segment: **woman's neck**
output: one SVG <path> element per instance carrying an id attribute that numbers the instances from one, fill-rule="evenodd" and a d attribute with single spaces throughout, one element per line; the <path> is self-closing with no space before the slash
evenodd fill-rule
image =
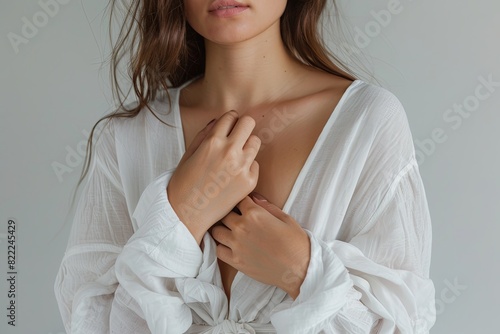
<path id="1" fill-rule="evenodd" d="M 222 45 L 206 42 L 206 63 L 204 76 L 196 86 L 196 105 L 209 109 L 218 109 L 221 114 L 232 109 L 243 112 L 251 107 L 276 101 L 284 97 L 287 90 L 297 85 L 300 81 L 301 74 L 305 72 L 306 66 L 289 55 L 281 39 L 279 32 L 279 27 L 271 27 L 267 32 L 255 38 L 233 45 Z M 278 30 L 273 32 L 273 28 Z"/>

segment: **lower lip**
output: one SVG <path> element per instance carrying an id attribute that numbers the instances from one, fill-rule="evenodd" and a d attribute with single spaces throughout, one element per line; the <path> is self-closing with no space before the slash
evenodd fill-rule
<path id="1" fill-rule="evenodd" d="M 209 13 L 215 16 L 220 17 L 230 17 L 239 14 L 244 11 L 248 9 L 250 7 L 233 7 L 235 8 L 222 9 L 211 11 Z"/>

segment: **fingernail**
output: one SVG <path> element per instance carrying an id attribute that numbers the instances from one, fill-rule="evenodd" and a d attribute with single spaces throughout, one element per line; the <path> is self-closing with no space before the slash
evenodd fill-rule
<path id="1" fill-rule="evenodd" d="M 213 119 L 209 122 L 207 123 L 206 127 L 213 123 L 216 119 L 215 118 Z"/>
<path id="2" fill-rule="evenodd" d="M 263 196 L 260 194 L 256 192 L 253 192 L 251 195 L 252 199 L 255 199 L 259 201 L 266 201 L 267 203 L 267 199 Z"/>

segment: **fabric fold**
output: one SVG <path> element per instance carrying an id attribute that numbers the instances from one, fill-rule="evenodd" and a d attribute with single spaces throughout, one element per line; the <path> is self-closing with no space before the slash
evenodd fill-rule
<path id="1" fill-rule="evenodd" d="M 284 210 L 302 226 L 311 240 L 311 258 L 298 296 L 295 301 L 281 289 L 261 283 L 239 272 L 233 282 L 230 304 L 224 293 L 216 255 L 216 244 L 208 232 L 203 237 L 203 251 L 168 202 L 167 185 L 184 152 L 179 104 L 179 87 L 170 89 L 171 109 L 167 100 L 160 98 L 152 102 L 152 108 L 170 127 L 164 125 L 146 110 L 132 118 L 112 120 L 104 129 L 96 144 L 88 175 L 76 211 L 66 253 L 61 263 L 54 285 L 57 301 L 67 333 L 117 333 L 124 334 L 147 333 L 162 334 L 236 332 L 263 334 L 310 334 L 427 333 L 435 321 L 434 286 L 429 276 L 432 236 L 431 221 L 423 184 L 415 158 L 412 138 L 403 107 L 396 97 L 385 89 L 356 80 L 349 88 L 315 144 L 314 150 L 298 176 Z"/>

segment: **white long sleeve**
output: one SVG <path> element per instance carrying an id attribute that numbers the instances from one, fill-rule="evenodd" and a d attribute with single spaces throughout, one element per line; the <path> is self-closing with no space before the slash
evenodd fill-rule
<path id="1" fill-rule="evenodd" d="M 429 277 L 431 242 L 431 222 L 425 192 L 416 161 L 411 135 L 403 107 L 394 95 L 384 89 L 356 80 L 347 90 L 329 119 L 297 179 L 283 209 L 301 224 L 311 239 L 311 258 L 305 279 L 295 301 L 278 287 L 266 285 L 238 272 L 232 284 L 230 304 L 225 296 L 215 253 L 215 241 L 205 233 L 203 251 L 170 206 L 166 189 L 170 178 L 185 150 L 178 104 L 179 90 L 186 85 L 171 89 L 172 109 L 168 109 L 168 101 L 164 95 L 153 102 L 152 108 L 159 117 L 174 127 L 166 127 L 145 109 L 134 119 L 114 119 L 103 130 L 94 150 L 93 161 L 78 204 L 67 249 L 57 276 L 54 289 L 67 333 L 171 333 L 324 334 L 337 333 L 427 333 L 435 321 L 434 286 Z"/>
<path id="2" fill-rule="evenodd" d="M 429 256 L 430 244 L 428 218 L 426 214 L 426 204 L 417 170 L 416 162 L 411 161 L 401 173 L 370 223 L 348 242 L 338 240 L 328 241 L 321 240 L 308 231 L 311 242 L 311 260 L 306 278 L 302 286 L 298 298 L 285 309 L 276 313 L 270 318 L 279 333 L 427 333 L 435 321 L 434 296 L 434 286 L 428 278 L 427 268 L 421 260 Z M 407 196 L 413 192 L 414 198 Z"/>
<path id="3" fill-rule="evenodd" d="M 119 282 L 123 287 L 138 303 L 141 309 L 141 317 L 147 320 L 149 327 L 153 333 L 183 333 L 192 325 L 192 316 L 186 301 L 176 288 L 176 279 L 193 278 L 206 268 L 201 268 L 204 255 L 194 238 L 185 226 L 178 218 L 169 203 L 166 188 L 171 173 L 164 173 L 147 187 L 141 197 L 133 217 L 137 222 L 138 229 L 131 238 L 116 261 L 116 271 Z M 214 285 L 206 284 L 206 289 L 216 289 Z M 203 242 L 207 240 L 206 234 Z"/>
<path id="4" fill-rule="evenodd" d="M 83 187 L 75 213 L 67 248 L 55 281 L 54 288 L 66 333 L 111 333 L 110 319 L 115 319 L 116 325 L 125 319 L 137 318 L 130 308 L 120 308 L 119 302 L 130 298 L 119 291 L 115 293 L 118 283 L 115 273 L 115 262 L 124 245 L 133 233 L 120 178 L 115 149 L 114 129 L 111 122 L 109 127 L 104 128 L 95 142 L 89 173 Z M 132 330 L 126 333 L 140 332 L 135 329 L 141 329 L 141 323 L 136 322 Z"/>

